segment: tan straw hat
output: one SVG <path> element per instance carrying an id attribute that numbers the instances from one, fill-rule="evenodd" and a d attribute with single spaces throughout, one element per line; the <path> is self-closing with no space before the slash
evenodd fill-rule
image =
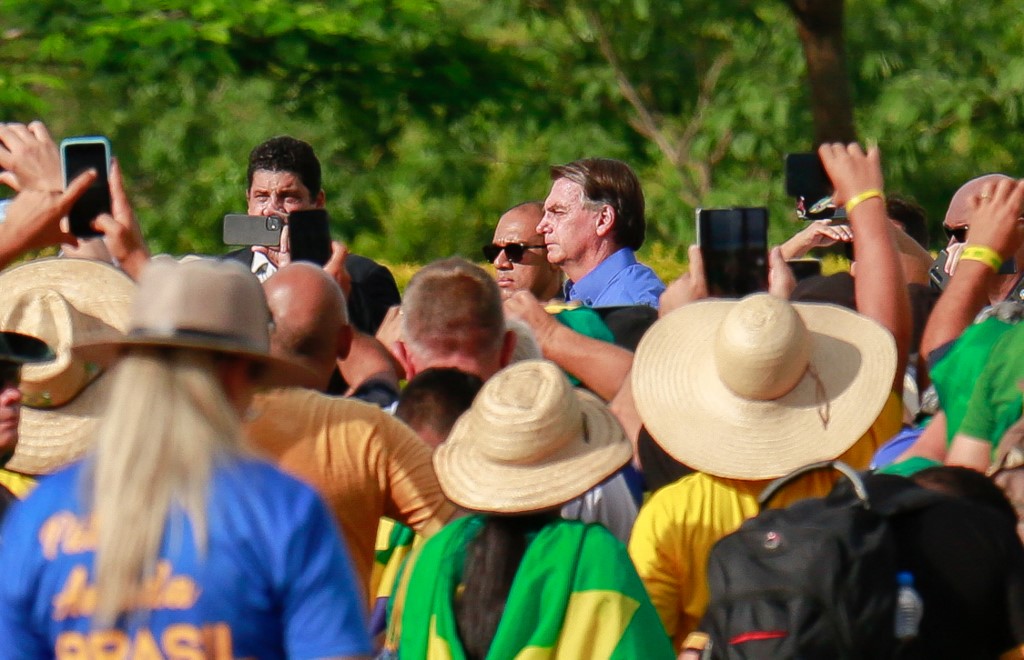
<path id="1" fill-rule="evenodd" d="M 434 451 L 434 464 L 442 490 L 456 504 L 475 511 L 498 513 L 524 513 L 555 508 L 586 492 L 625 465 L 632 456 L 631 446 L 618 422 L 599 399 L 588 392 L 573 389 L 561 370 L 552 363 L 541 360 L 526 360 L 508 367 L 489 379 L 477 395 L 470 409 L 459 418 L 446 441 Z"/>
<path id="2" fill-rule="evenodd" d="M 17 450 L 5 467 L 18 472 L 35 475 L 47 474 L 81 457 L 88 448 L 108 396 L 110 382 L 99 366 L 72 355 L 70 346 L 77 341 L 117 337 L 126 329 L 134 284 L 128 277 L 108 264 L 82 259 L 49 258 L 30 261 L 0 273 L 0 330 L 19 332 L 39 338 L 50 346 L 56 356 L 53 361 L 23 366 L 20 388 L 23 395 Z"/>
<path id="3" fill-rule="evenodd" d="M 805 464 L 838 457 L 855 443 L 877 418 L 891 390 L 897 359 L 894 339 L 888 331 L 873 320 L 844 308 L 823 304 L 794 304 L 767 294 L 756 294 L 737 301 L 703 301 L 682 307 L 654 323 L 638 346 L 632 372 L 633 393 L 640 417 L 653 438 L 673 457 L 696 470 L 723 477 L 755 480 L 779 477 Z"/>
<path id="4" fill-rule="evenodd" d="M 300 364 L 271 356 L 269 352 L 269 336 L 271 317 L 263 291 L 256 277 L 240 262 L 201 258 L 182 263 L 168 257 L 156 257 L 146 266 L 140 277 L 126 337 L 116 339 L 79 342 L 72 348 L 76 355 L 103 365 L 109 364 L 127 349 L 134 347 L 159 347 L 201 349 L 242 357 L 263 365 L 265 369 L 259 380 L 260 384 L 277 386 L 290 385 L 314 386 L 318 380 L 313 372 Z"/>

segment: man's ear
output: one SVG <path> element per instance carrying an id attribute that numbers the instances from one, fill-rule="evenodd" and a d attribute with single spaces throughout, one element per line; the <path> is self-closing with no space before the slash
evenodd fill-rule
<path id="1" fill-rule="evenodd" d="M 351 350 L 353 338 L 353 331 L 352 326 L 348 324 L 343 324 L 338 331 L 336 341 L 336 356 L 338 360 L 343 360 L 347 358 Z"/>
<path id="2" fill-rule="evenodd" d="M 616 216 L 614 208 L 608 204 L 603 204 L 596 220 L 596 225 L 595 229 L 597 236 L 602 237 L 609 235 L 614 227 Z"/>
<path id="3" fill-rule="evenodd" d="M 406 376 L 406 380 L 411 380 L 418 372 L 413 362 L 413 360 L 404 341 L 400 339 L 395 342 L 395 356 L 405 371 Z"/>
<path id="4" fill-rule="evenodd" d="M 319 209 L 320 208 L 324 208 L 326 199 L 325 192 L 321 189 L 317 194 L 314 199 L 314 207 Z"/>
<path id="5" fill-rule="evenodd" d="M 500 351 L 499 362 L 501 368 L 508 366 L 511 362 L 518 338 L 516 334 L 513 330 L 507 330 L 502 342 L 501 353 Z"/>

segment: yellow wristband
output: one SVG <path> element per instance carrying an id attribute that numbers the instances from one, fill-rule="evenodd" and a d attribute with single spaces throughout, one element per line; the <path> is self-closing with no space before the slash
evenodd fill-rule
<path id="1" fill-rule="evenodd" d="M 994 272 L 998 272 L 1002 265 L 1003 261 L 997 251 L 990 247 L 969 245 L 963 251 L 960 258 L 961 260 L 978 261 L 990 267 Z"/>
<path id="2" fill-rule="evenodd" d="M 878 189 L 869 189 L 855 196 L 846 202 L 845 209 L 848 216 L 852 213 L 853 209 L 863 202 L 876 197 L 882 199 L 884 204 L 884 196 L 882 191 Z"/>

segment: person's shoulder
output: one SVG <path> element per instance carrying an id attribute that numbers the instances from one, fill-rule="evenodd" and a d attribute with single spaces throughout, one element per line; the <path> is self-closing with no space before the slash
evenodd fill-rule
<path id="1" fill-rule="evenodd" d="M 346 259 L 346 267 L 355 282 L 362 279 L 384 277 L 394 279 L 391 271 L 385 266 L 366 256 L 355 254 L 349 254 Z"/>
<path id="2" fill-rule="evenodd" d="M 244 247 L 228 252 L 220 257 L 221 260 L 233 260 L 241 262 L 247 265 L 251 265 L 254 253 L 252 251 L 250 247 Z"/>

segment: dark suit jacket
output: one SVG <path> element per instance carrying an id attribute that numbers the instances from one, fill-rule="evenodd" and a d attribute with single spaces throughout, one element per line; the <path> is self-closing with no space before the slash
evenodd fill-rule
<path id="1" fill-rule="evenodd" d="M 347 303 L 351 323 L 355 328 L 371 335 L 375 333 L 389 308 L 400 303 L 400 294 L 392 273 L 385 267 L 366 257 L 350 254 L 346 261 L 346 267 L 352 279 L 352 288 Z M 241 261 L 251 268 L 253 254 L 249 248 L 243 248 L 226 254 L 223 258 Z"/>

